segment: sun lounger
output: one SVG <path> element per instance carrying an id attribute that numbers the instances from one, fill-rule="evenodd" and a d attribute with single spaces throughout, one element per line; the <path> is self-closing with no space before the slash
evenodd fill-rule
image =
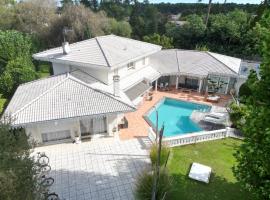
<path id="1" fill-rule="evenodd" d="M 205 114 L 203 121 L 204 121 L 217 124 L 223 124 L 225 122 L 227 114 L 225 113 L 211 113 L 206 115 Z"/>
<path id="2" fill-rule="evenodd" d="M 210 167 L 197 163 L 193 162 L 195 163 L 192 163 L 191 170 L 190 168 L 189 178 L 206 183 L 209 183 L 209 181 L 212 169 Z"/>

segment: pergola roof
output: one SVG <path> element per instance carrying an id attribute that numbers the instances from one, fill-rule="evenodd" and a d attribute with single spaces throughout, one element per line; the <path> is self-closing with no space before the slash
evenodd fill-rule
<path id="1" fill-rule="evenodd" d="M 164 75 L 175 74 L 179 74 L 188 75 L 192 76 L 205 77 L 209 74 L 216 74 L 228 76 L 237 76 L 239 68 L 240 68 L 241 60 L 237 58 L 222 55 L 209 52 L 204 52 L 192 50 L 183 50 L 173 49 L 171 50 L 163 50 L 154 54 L 150 58 L 151 62 L 156 69 Z"/>

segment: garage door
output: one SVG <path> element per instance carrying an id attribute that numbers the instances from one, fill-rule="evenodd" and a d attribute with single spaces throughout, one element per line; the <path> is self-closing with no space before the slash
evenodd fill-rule
<path id="1" fill-rule="evenodd" d="M 41 134 L 42 138 L 42 141 L 45 142 L 57 141 L 59 140 L 70 139 L 71 137 L 70 130 L 62 130 L 64 131 L 59 131 L 53 132 L 43 133 Z"/>

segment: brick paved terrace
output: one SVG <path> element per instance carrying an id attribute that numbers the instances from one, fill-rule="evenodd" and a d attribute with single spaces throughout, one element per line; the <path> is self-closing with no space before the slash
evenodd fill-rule
<path id="1" fill-rule="evenodd" d="M 141 105 L 139 105 L 137 110 L 134 112 L 125 114 L 125 116 L 128 121 L 128 128 L 124 129 L 120 129 L 120 131 L 119 136 L 121 140 L 124 140 L 143 136 L 147 136 L 149 126 L 147 122 L 144 120 L 143 115 L 161 99 L 164 97 L 169 97 L 177 99 L 182 100 L 193 102 L 202 103 L 210 105 L 221 106 L 225 106 L 231 98 L 230 96 L 226 95 L 221 95 L 221 98 L 218 103 L 211 103 L 206 101 L 205 96 L 197 92 L 192 92 L 188 93 L 184 92 L 179 92 L 181 91 L 173 89 L 169 91 L 153 91 L 153 97 L 152 101 L 148 101 L 144 100 Z"/>

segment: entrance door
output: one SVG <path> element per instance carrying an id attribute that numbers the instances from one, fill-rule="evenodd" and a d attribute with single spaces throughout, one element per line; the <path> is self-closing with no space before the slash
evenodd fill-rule
<path id="1" fill-rule="evenodd" d="M 45 142 L 57 141 L 66 139 L 70 139 L 71 137 L 70 130 L 64 130 L 60 131 L 52 132 L 42 133 L 41 135 L 42 137 L 42 141 Z"/>

